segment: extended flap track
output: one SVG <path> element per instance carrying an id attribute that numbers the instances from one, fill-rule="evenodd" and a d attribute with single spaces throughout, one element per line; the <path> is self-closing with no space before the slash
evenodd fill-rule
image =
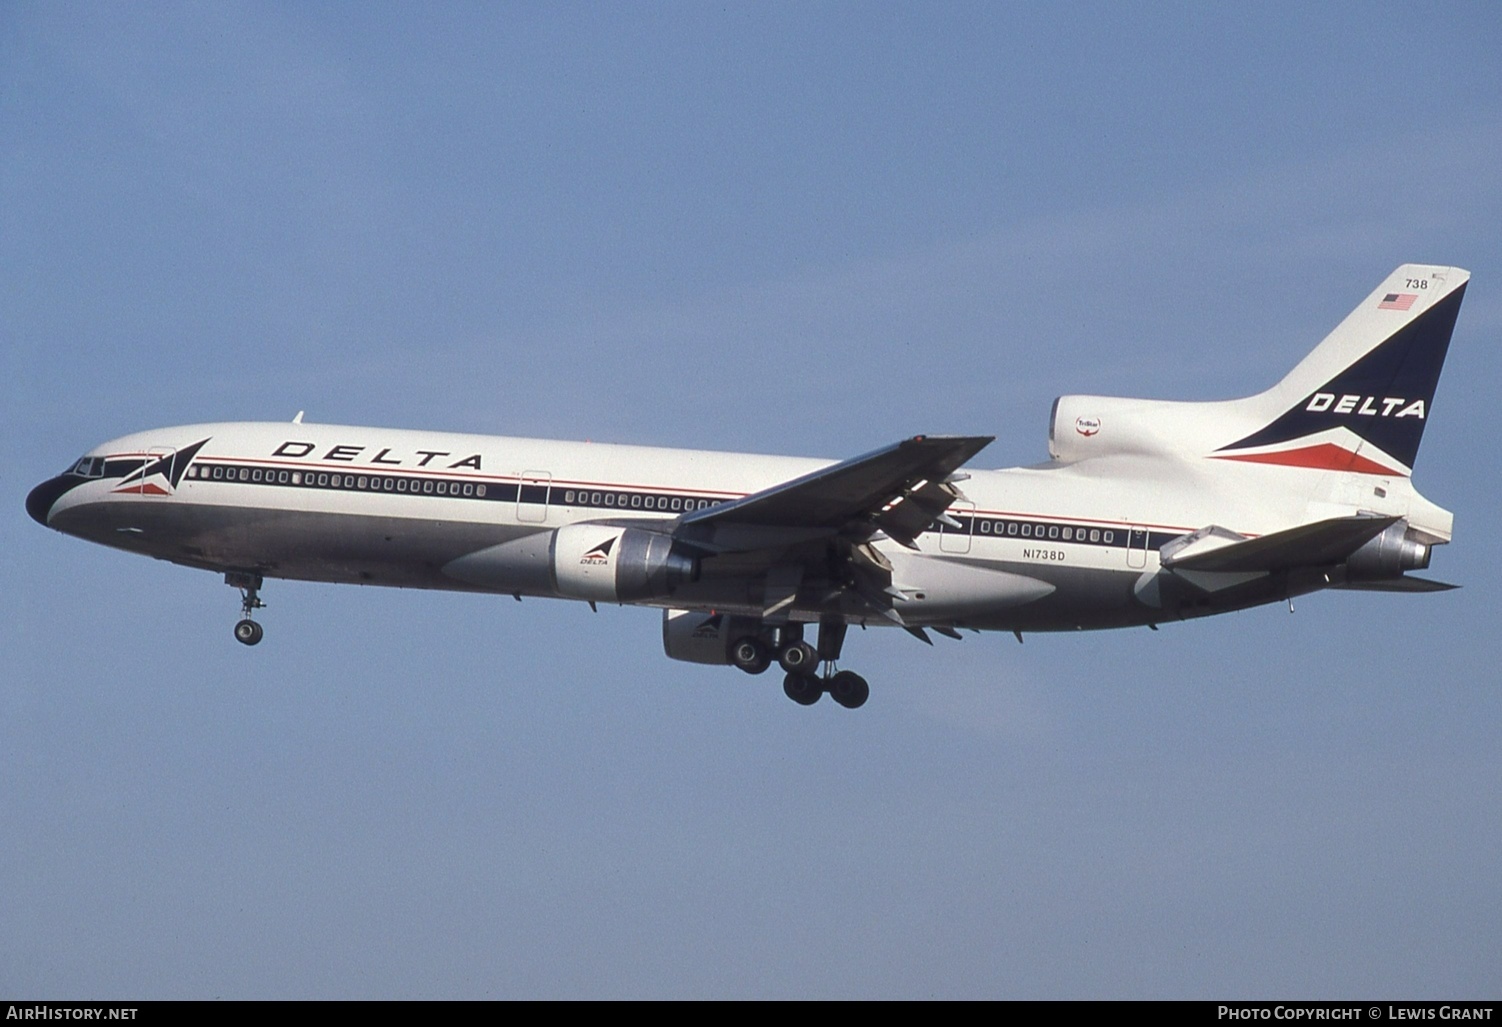
<path id="1" fill-rule="evenodd" d="M 872 517 L 872 523 L 890 538 L 910 549 L 917 549 L 916 540 L 919 535 L 930 529 L 936 520 L 953 525 L 952 519 L 945 512 L 961 495 L 959 489 L 948 481 L 936 481 L 920 479 L 907 488 Z"/>

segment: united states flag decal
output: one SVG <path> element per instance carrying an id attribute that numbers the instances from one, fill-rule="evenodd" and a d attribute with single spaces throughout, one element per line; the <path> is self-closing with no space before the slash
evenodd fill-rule
<path id="1" fill-rule="evenodd" d="M 1385 295 L 1379 305 L 1379 309 L 1405 311 L 1409 310 L 1417 298 L 1417 294 L 1404 294 L 1390 293 Z"/>

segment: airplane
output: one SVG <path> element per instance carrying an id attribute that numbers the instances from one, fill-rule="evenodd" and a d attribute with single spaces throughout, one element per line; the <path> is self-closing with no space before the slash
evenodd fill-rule
<path id="1" fill-rule="evenodd" d="M 963 469 L 995 437 L 916 435 L 844 461 L 304 423 L 215 423 L 152 430 L 104 442 L 28 494 L 31 517 L 65 534 L 221 575 L 242 597 L 235 639 L 252 646 L 263 638 L 260 591 L 268 578 L 453 590 L 660 607 L 666 656 L 758 674 L 777 664 L 789 698 L 809 706 L 827 693 L 843 707 L 859 708 L 870 696 L 867 680 L 838 666 L 849 625 L 900 627 L 926 642 L 970 631 L 1034 632 L 1148 626 L 1248 608 L 1328 588 L 1425 593 L 1457 587 L 1408 574 L 1429 567 L 1432 548 L 1452 539 L 1453 516 L 1415 491 L 1411 475 L 1470 272 L 1458 268 L 1409 264 L 1398 268 L 1274 387 L 1243 399 L 1192 403 L 1067 394 L 1052 404 L 1047 463 L 1001 470 Z"/>

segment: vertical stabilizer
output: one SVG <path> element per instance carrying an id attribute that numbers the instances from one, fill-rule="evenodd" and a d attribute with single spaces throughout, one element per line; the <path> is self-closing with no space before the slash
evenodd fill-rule
<path id="1" fill-rule="evenodd" d="M 1395 271 L 1274 388 L 1255 398 L 1273 417 L 1264 427 L 1219 449 L 1214 455 L 1224 459 L 1365 473 L 1409 475 L 1414 464 L 1470 272 L 1457 268 L 1406 264 Z"/>

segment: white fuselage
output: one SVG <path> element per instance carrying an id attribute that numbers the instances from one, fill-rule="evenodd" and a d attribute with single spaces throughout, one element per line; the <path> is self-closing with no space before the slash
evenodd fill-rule
<path id="1" fill-rule="evenodd" d="M 116 439 L 90 452 L 101 475 L 79 481 L 56 498 L 46 517 L 52 527 L 90 540 L 199 568 L 295 579 L 564 597 L 550 573 L 549 540 L 559 527 L 589 521 L 672 522 L 687 512 L 734 500 L 830 465 L 828 460 L 299 423 L 217 423 L 155 430 Z M 1324 517 L 1367 510 L 1422 519 L 1430 508 L 1401 477 L 1374 482 L 1370 475 L 1351 475 L 1348 489 L 1300 469 L 1130 455 L 1006 470 L 970 470 L 948 524 L 920 536 L 915 551 L 881 540 L 874 544 L 891 564 L 897 611 L 905 625 L 943 624 L 984 629 L 1052 630 L 1150 623 L 1265 602 L 1322 586 L 1314 580 L 1227 580 L 1187 604 L 1154 585 L 1162 544 L 1211 523 L 1251 537 Z M 757 615 L 767 602 L 759 584 L 736 575 L 730 559 L 721 570 L 639 602 L 645 605 Z M 799 593 L 788 612 L 794 620 L 817 621 L 832 610 L 814 586 Z M 119 471 L 145 462 L 158 471 L 131 479 Z M 1436 537 L 1449 533 L 1436 517 Z"/>

